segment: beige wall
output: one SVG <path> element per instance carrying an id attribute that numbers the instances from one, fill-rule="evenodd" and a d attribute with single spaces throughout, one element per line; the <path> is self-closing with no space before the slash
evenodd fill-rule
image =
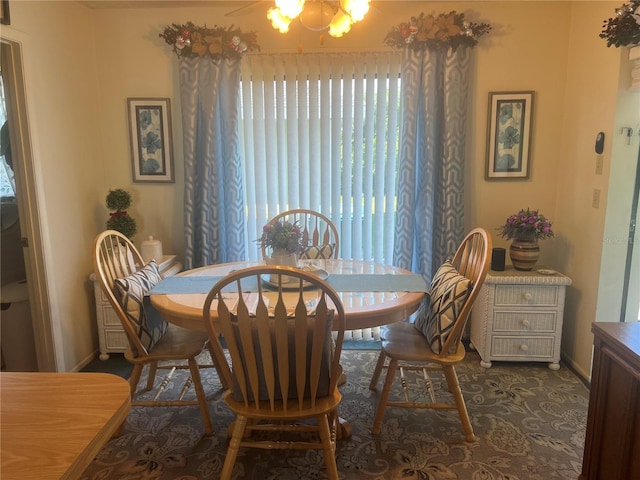
<path id="1" fill-rule="evenodd" d="M 564 120 L 561 132 L 562 157 L 557 157 L 560 182 L 557 192 L 557 223 L 560 236 L 555 256 L 556 265 L 573 278 L 573 286 L 568 290 L 563 343 L 563 353 L 574 362 L 575 367 L 585 376 L 589 375 L 592 347 L 591 323 L 596 321 L 596 307 L 598 299 L 598 280 L 601 273 L 600 262 L 605 234 L 605 218 L 609 188 L 612 145 L 616 137 L 614 129 L 618 94 L 618 82 L 621 58 L 626 49 L 603 48 L 604 41 L 597 37 L 601 26 L 598 20 L 612 16 L 609 4 L 581 8 L 576 5 L 572 10 L 571 33 L 567 59 L 569 75 L 564 86 Z M 596 155 L 594 151 L 595 137 L 598 131 L 605 131 L 604 171 L 602 175 L 595 175 Z M 593 189 L 601 189 L 600 208 L 592 208 Z M 640 96 L 636 92 L 628 99 L 635 102 L 635 116 L 640 116 Z M 618 321 L 619 309 L 607 321 Z M 612 189 L 623 192 L 622 185 L 613 183 Z M 621 277 L 619 269 L 614 275 Z M 618 155 L 616 161 L 623 161 Z"/>
<path id="2" fill-rule="evenodd" d="M 282 36 L 269 27 L 260 8 L 243 17 L 224 17 L 231 7 L 138 8 L 90 10 L 70 2 L 12 2 L 12 26 L 30 37 L 29 56 L 33 58 L 26 72 L 37 92 L 30 114 L 38 135 L 38 163 L 43 173 L 44 208 L 51 242 L 51 271 L 66 274 L 50 279 L 55 288 L 55 319 L 65 347 L 63 369 L 73 369 L 97 347 L 90 293 L 86 279 L 91 270 L 89 250 L 93 238 L 102 228 L 107 215 L 103 199 L 110 188 L 126 188 L 134 197 L 132 212 L 141 229 L 135 243 L 152 234 L 163 241 L 165 252 L 182 253 L 182 162 L 179 88 L 176 56 L 158 35 L 166 24 L 190 21 L 211 26 L 235 24 L 244 30 L 256 30 L 263 52 L 306 50 L 384 50 L 383 37 L 391 27 L 418 13 L 464 12 L 468 19 L 492 23 L 493 31 L 477 46 L 468 151 L 466 224 L 495 231 L 508 215 L 524 207 L 538 208 L 555 222 L 557 237 L 542 243 L 542 262 L 569 274 L 575 283 L 569 290 L 563 350 L 583 373 L 590 371 L 590 322 L 594 320 L 605 209 L 591 210 L 591 190 L 598 184 L 606 198 L 608 167 L 602 177 L 593 178 L 591 164 L 595 131 L 613 131 L 621 54 L 597 37 L 604 19 L 612 15 L 617 2 L 519 2 L 384 2 L 341 40 L 325 36 L 325 46 L 319 46 L 317 34 L 297 26 L 288 36 Z M 484 179 L 487 102 L 488 91 L 535 90 L 536 96 L 534 113 L 530 180 L 489 182 Z M 171 97 L 175 155 L 176 183 L 171 185 L 144 185 L 131 183 L 126 97 Z M 587 221 L 597 238 L 585 235 L 583 224 Z M 505 241 L 495 237 L 495 246 L 507 246 Z"/>

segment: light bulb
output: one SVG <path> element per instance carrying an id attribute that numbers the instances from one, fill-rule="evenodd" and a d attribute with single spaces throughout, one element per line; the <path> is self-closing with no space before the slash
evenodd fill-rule
<path id="1" fill-rule="evenodd" d="M 351 30 L 351 20 L 350 16 L 340 9 L 333 18 L 329 27 L 329 34 L 334 37 L 340 37 Z"/>
<path id="2" fill-rule="evenodd" d="M 351 21 L 354 23 L 361 21 L 365 16 L 369 10 L 369 6 L 370 0 L 341 0 L 341 6 L 345 12 L 347 12 L 351 17 Z"/>
<path id="3" fill-rule="evenodd" d="M 284 16 L 288 17 L 292 19 L 298 16 L 302 11 L 306 0 L 276 0 L 275 2 L 276 6 Z"/>
<path id="4" fill-rule="evenodd" d="M 281 33 L 287 33 L 289 30 L 289 26 L 292 20 L 293 19 L 283 14 L 279 8 L 270 8 L 267 13 L 267 17 L 271 22 L 273 28 L 277 30 Z"/>

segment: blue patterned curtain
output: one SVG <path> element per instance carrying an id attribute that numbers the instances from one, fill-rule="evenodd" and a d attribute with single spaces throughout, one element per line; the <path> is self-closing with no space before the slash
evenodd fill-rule
<path id="1" fill-rule="evenodd" d="M 435 271 L 448 257 L 453 255 L 464 234 L 464 176 L 467 99 L 468 95 L 471 48 L 465 46 L 454 49 L 430 49 L 418 51 L 406 48 L 403 53 L 402 78 L 402 113 L 400 154 L 398 172 L 398 195 L 394 255 L 394 264 L 425 275 L 429 280 Z"/>
<path id="2" fill-rule="evenodd" d="M 182 110 L 185 175 L 184 229 L 185 241 L 184 264 L 186 269 L 212 264 L 246 259 L 244 235 L 245 219 L 244 214 L 242 168 L 239 153 L 239 113 L 238 94 L 240 83 L 240 59 L 213 60 L 209 58 L 180 58 L 179 69 Z"/>

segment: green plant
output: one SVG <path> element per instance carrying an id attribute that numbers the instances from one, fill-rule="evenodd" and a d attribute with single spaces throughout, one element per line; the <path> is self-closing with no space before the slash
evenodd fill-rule
<path id="1" fill-rule="evenodd" d="M 131 238 L 137 233 L 137 225 L 135 220 L 127 213 L 127 209 L 131 206 L 132 199 L 130 194 L 126 191 L 122 189 L 110 190 L 106 197 L 106 206 L 111 212 L 109 220 L 106 223 L 106 228 L 118 231 L 127 237 Z"/>
<path id="2" fill-rule="evenodd" d="M 503 238 L 524 241 L 534 241 L 540 239 L 550 238 L 555 235 L 551 228 L 552 224 L 544 215 L 540 214 L 538 210 L 531 210 L 528 208 L 520 210 L 517 214 L 509 216 L 502 227 L 497 228 L 502 231 L 499 235 Z"/>

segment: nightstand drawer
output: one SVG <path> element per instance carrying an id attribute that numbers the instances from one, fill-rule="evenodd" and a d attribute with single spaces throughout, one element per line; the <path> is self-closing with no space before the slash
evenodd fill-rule
<path id="1" fill-rule="evenodd" d="M 520 356 L 527 357 L 541 357 L 550 358 L 553 356 L 555 337 L 551 336 L 535 336 L 531 337 L 505 336 L 493 336 L 492 341 L 491 354 L 492 358 L 505 357 L 516 357 Z"/>
<path id="2" fill-rule="evenodd" d="M 556 312 L 512 310 L 514 311 L 494 311 L 493 328 L 493 332 L 525 332 L 529 333 L 536 332 L 541 332 L 554 333 L 556 330 Z"/>
<path id="3" fill-rule="evenodd" d="M 110 351 L 122 352 L 126 351 L 128 344 L 128 340 L 123 330 L 114 330 L 104 329 L 104 339 L 106 344 L 106 348 Z"/>
<path id="4" fill-rule="evenodd" d="M 520 306 L 527 305 L 546 306 L 554 306 L 558 305 L 559 293 L 559 288 L 555 286 L 516 285 L 496 285 L 495 289 L 494 302 L 494 306 L 504 306 L 515 305 Z"/>
<path id="5" fill-rule="evenodd" d="M 101 307 L 102 313 L 102 324 L 106 327 L 112 326 L 120 327 L 122 330 L 122 325 L 120 320 L 115 312 L 111 306 L 107 305 Z"/>

